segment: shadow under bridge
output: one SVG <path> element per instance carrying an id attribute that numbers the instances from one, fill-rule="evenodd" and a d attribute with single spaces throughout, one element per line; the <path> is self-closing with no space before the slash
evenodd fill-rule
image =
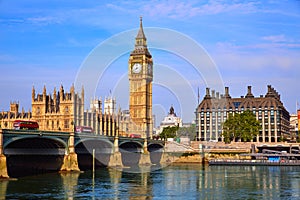
<path id="1" fill-rule="evenodd" d="M 143 146 L 143 145 L 140 141 L 136 141 L 132 140 L 134 141 L 125 141 L 119 144 L 119 151 L 121 152 L 122 158 L 122 164 L 125 166 L 136 166 L 138 165 L 141 158 L 141 154 L 144 153 Z M 149 141 L 147 148 L 148 151 L 150 155 L 150 160 L 152 164 L 158 164 L 160 163 L 164 148 L 164 145 L 161 143 L 153 142 Z"/>
<path id="2" fill-rule="evenodd" d="M 62 165 L 66 147 L 66 142 L 58 138 L 51 138 L 36 136 L 29 136 L 27 137 L 18 137 L 11 140 L 4 144 L 4 154 L 7 159 L 7 165 L 8 175 L 11 177 L 19 177 L 25 175 L 36 174 L 60 170 Z"/>
<path id="3" fill-rule="evenodd" d="M 149 143 L 147 148 L 150 154 L 150 159 L 152 164 L 159 164 L 161 160 L 164 149 L 164 145 L 163 144 L 155 143 L 150 143 L 152 142 Z"/>
<path id="4" fill-rule="evenodd" d="M 78 163 L 80 169 L 83 170 L 92 169 L 93 163 L 93 154 L 95 157 L 95 167 L 98 168 L 104 166 L 108 166 L 109 161 L 111 155 L 113 151 L 113 143 L 109 140 L 105 139 L 89 138 L 87 139 L 81 140 L 77 143 L 75 145 L 75 151 L 77 155 Z"/>
<path id="5" fill-rule="evenodd" d="M 143 152 L 143 144 L 138 141 L 125 141 L 119 144 L 119 150 L 121 153 L 122 160 L 122 164 L 125 166 L 134 166 L 138 165 L 141 157 L 141 153 Z"/>

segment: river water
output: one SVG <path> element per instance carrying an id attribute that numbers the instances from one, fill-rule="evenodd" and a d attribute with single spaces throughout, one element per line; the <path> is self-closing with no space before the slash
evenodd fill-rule
<path id="1" fill-rule="evenodd" d="M 0 181 L 0 199 L 165 199 L 236 199 L 300 199 L 300 166 L 212 166 L 204 166 L 192 164 L 182 164 L 180 165 L 173 165 L 148 172 L 131 173 L 114 169 L 101 168 L 96 170 L 94 174 L 90 171 L 79 173 L 54 173 L 23 177 L 16 180 L 4 181 Z"/>

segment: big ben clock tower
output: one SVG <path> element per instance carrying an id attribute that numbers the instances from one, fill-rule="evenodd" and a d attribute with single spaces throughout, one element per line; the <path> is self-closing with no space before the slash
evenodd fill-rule
<path id="1" fill-rule="evenodd" d="M 153 69 L 153 64 L 152 57 L 150 53 L 147 48 L 146 38 L 143 29 L 142 22 L 142 18 L 140 18 L 140 25 L 138 33 L 135 39 L 135 49 L 131 52 L 128 63 L 129 88 L 130 92 L 129 97 L 129 104 L 130 116 L 133 123 L 130 132 L 140 134 L 142 138 L 152 138 L 153 125 L 152 116 L 152 91 Z"/>

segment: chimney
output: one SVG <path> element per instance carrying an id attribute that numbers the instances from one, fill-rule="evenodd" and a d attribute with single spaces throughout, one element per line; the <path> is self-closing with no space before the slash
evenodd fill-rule
<path id="1" fill-rule="evenodd" d="M 206 88 L 206 96 L 207 96 L 211 95 L 209 94 L 210 92 L 210 88 Z"/>
<path id="2" fill-rule="evenodd" d="M 215 90 L 212 90 L 212 98 L 215 98 Z"/>
<path id="3" fill-rule="evenodd" d="M 272 90 L 271 85 L 266 86 L 268 87 L 268 92 L 271 92 L 271 88 Z"/>
<path id="4" fill-rule="evenodd" d="M 206 94 L 204 98 L 207 99 L 211 98 L 210 97 L 210 88 L 206 88 Z"/>
<path id="5" fill-rule="evenodd" d="M 246 98 L 250 98 L 254 97 L 251 90 L 251 86 L 248 86 L 248 91 L 246 97 Z"/>
<path id="6" fill-rule="evenodd" d="M 216 92 L 216 98 L 219 99 L 219 92 Z"/>
<path id="7" fill-rule="evenodd" d="M 224 94 L 225 98 L 230 98 L 229 91 L 229 87 L 225 87 L 225 96 Z"/>

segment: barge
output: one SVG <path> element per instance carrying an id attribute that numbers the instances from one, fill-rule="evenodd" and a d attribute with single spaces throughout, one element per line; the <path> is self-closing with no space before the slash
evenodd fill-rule
<path id="1" fill-rule="evenodd" d="M 247 157 L 251 157 L 251 159 L 247 159 L 243 158 L 239 159 L 214 159 L 208 161 L 209 165 L 248 165 L 252 166 L 256 165 L 267 166 L 300 166 L 300 154 L 283 153 L 277 154 L 254 153 L 253 153 L 251 154 L 242 154 L 239 156 L 243 157 L 243 156 Z"/>

